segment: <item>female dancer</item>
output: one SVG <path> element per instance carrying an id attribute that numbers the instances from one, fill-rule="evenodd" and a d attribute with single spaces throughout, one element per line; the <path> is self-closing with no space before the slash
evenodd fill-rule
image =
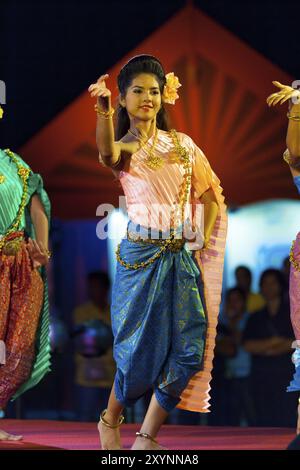
<path id="1" fill-rule="evenodd" d="M 47 286 L 45 268 L 48 262 L 50 254 L 48 250 L 48 233 L 50 213 L 50 205 L 48 197 L 44 189 L 41 176 L 32 172 L 28 165 L 16 154 L 8 149 L 4 151 L 0 149 L 0 302 L 0 341 L 1 345 L 0 370 L 0 409 L 4 409 L 10 399 L 14 399 L 39 382 L 49 369 L 50 348 L 48 330 L 49 324 Z M 23 436 L 15 436 L 0 430 L 0 440 L 19 440 Z M 4 112 L 0 108 L 0 118 Z"/>
<path id="2" fill-rule="evenodd" d="M 283 155 L 284 160 L 288 164 L 296 186 L 300 194 L 300 91 L 288 86 L 283 85 L 275 80 L 274 85 L 281 89 L 280 91 L 269 96 L 267 100 L 268 106 L 285 103 L 289 99 L 289 111 L 287 115 L 289 121 L 286 140 L 287 148 Z M 290 268 L 290 284 L 289 289 L 290 297 L 291 319 L 292 324 L 296 340 L 293 344 L 295 348 L 292 358 L 295 365 L 295 373 L 292 381 L 287 390 L 290 391 L 300 391 L 300 232 L 296 235 L 296 240 L 293 242 L 290 254 L 291 267 Z M 297 434 L 300 434 L 300 397 L 299 399 L 297 429 Z"/>
<path id="3" fill-rule="evenodd" d="M 168 413 L 176 406 L 193 411 L 207 412 L 216 326 L 220 299 L 226 231 L 226 215 L 222 189 L 205 156 L 189 136 L 168 128 L 164 103 L 174 103 L 177 98 L 178 79 L 172 72 L 166 75 L 159 60 L 150 55 L 140 55 L 132 58 L 121 70 L 118 76 L 119 100 L 116 141 L 112 119 L 111 94 L 105 83 L 108 75 L 103 75 L 89 89 L 91 96 L 97 96 L 97 141 L 100 161 L 112 170 L 121 183 L 126 196 L 129 219 L 127 230 L 127 238 L 123 239 L 117 250 L 117 271 L 112 293 L 111 313 L 114 338 L 114 357 L 118 368 L 107 408 L 101 414 L 99 428 L 102 449 L 121 449 L 119 427 L 123 420 L 121 414 L 124 407 L 131 405 L 151 388 L 154 392 L 145 419 L 131 449 L 161 449 L 155 438 Z M 195 227 L 201 225 L 197 221 L 197 204 L 204 204 L 204 248 Z M 195 244 L 185 229 L 190 222 L 194 221 Z M 193 257 L 189 248 L 196 250 Z M 186 238 L 191 244 L 185 243 Z"/>

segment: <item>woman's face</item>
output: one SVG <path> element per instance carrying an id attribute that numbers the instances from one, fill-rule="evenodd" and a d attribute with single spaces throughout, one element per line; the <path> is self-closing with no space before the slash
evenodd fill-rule
<path id="1" fill-rule="evenodd" d="M 126 107 L 129 116 L 143 121 L 152 120 L 161 108 L 161 95 L 158 82 L 154 74 L 141 73 L 133 79 L 126 92 L 125 98 L 121 99 L 120 103 Z"/>
<path id="2" fill-rule="evenodd" d="M 231 318 L 237 315 L 245 313 L 246 309 L 246 303 L 244 297 L 238 292 L 231 292 L 228 299 L 227 298 L 226 312 L 228 317 Z"/>
<path id="3" fill-rule="evenodd" d="M 266 300 L 272 300 L 281 296 L 281 286 L 278 281 L 275 275 L 270 274 L 266 276 L 263 280 L 261 287 L 261 293 Z"/>

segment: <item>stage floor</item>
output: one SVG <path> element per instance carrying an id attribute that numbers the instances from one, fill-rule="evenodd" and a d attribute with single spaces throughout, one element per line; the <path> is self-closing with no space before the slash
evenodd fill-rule
<path id="1" fill-rule="evenodd" d="M 283 450 L 295 436 L 295 430 L 282 428 L 241 428 L 194 426 L 186 426 L 164 425 L 161 431 L 159 441 L 165 447 L 172 450 Z M 99 440 L 95 423 L 64 422 L 58 421 L 34 420 L 0 420 L 0 428 L 12 433 L 23 435 L 23 440 L 19 442 L 0 442 L 0 450 L 99 450 Z M 122 438 L 125 449 L 130 449 L 139 426 L 135 424 L 124 424 L 122 428 Z"/>

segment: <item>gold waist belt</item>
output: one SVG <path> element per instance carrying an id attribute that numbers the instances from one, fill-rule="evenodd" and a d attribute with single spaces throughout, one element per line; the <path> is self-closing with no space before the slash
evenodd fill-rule
<path id="1" fill-rule="evenodd" d="M 139 243 L 152 244 L 162 247 L 165 247 L 165 249 L 173 252 L 177 252 L 181 250 L 184 245 L 185 241 L 185 239 L 181 238 L 174 238 L 174 235 L 171 235 L 169 238 L 165 239 L 158 239 L 144 238 L 139 236 L 135 234 L 130 234 L 127 230 L 127 237 L 128 241 Z"/>
<path id="2" fill-rule="evenodd" d="M 19 231 L 20 232 L 15 232 L 11 234 L 5 239 L 4 240 L 0 238 L 0 254 L 3 254 L 9 256 L 13 256 L 17 254 L 21 247 L 24 242 L 24 233 Z"/>

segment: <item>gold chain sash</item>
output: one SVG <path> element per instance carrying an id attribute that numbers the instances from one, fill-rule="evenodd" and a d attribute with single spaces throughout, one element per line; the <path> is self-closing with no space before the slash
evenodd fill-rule
<path id="1" fill-rule="evenodd" d="M 295 258 L 294 252 L 294 248 L 296 240 L 295 239 L 292 243 L 292 245 L 290 251 L 290 258 L 289 256 L 290 261 L 296 271 L 300 272 L 300 264 Z"/>
<path id="2" fill-rule="evenodd" d="M 6 241 L 10 235 L 17 231 L 20 225 L 24 212 L 27 200 L 28 188 L 28 180 L 31 170 L 25 167 L 19 162 L 17 158 L 11 150 L 7 149 L 5 151 L 6 154 L 13 162 L 16 165 L 18 174 L 23 184 L 23 191 L 21 201 L 16 217 L 9 228 L 0 240 L 0 254 L 6 242 Z"/>

